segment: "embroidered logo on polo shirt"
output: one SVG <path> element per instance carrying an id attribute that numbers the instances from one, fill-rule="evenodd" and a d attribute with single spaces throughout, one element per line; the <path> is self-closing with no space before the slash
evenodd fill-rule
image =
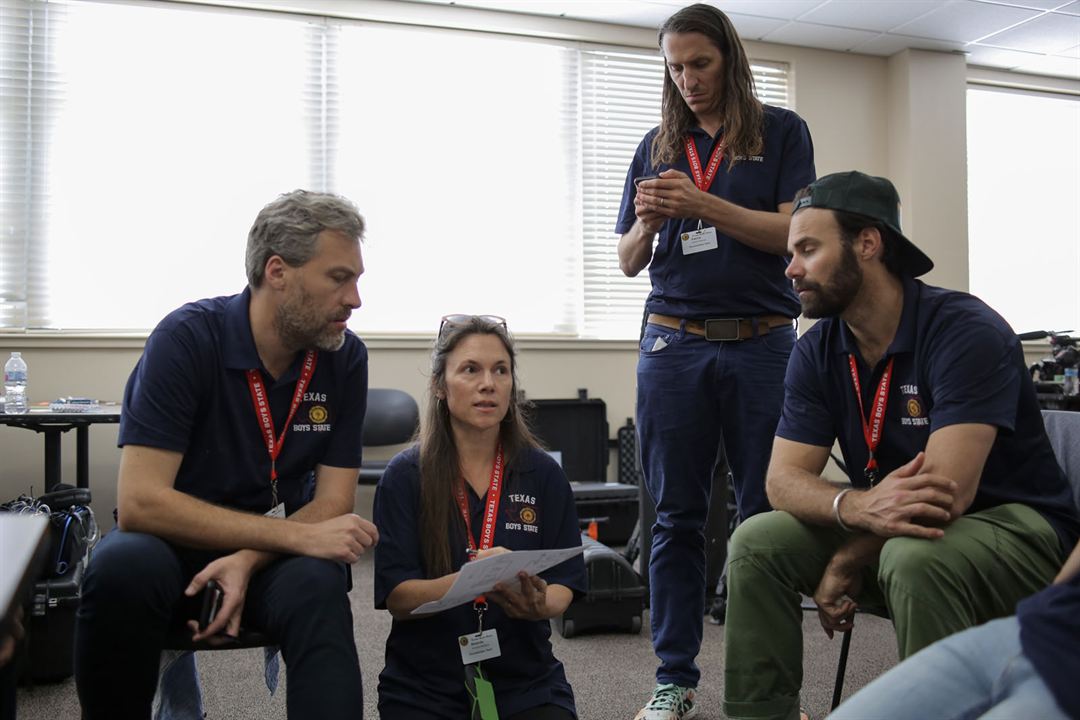
<path id="1" fill-rule="evenodd" d="M 919 393 L 917 385 L 911 384 L 904 384 L 900 386 L 901 395 L 905 396 L 905 404 L 906 416 L 902 416 L 900 420 L 902 426 L 927 426 L 929 423 L 929 419 L 926 415 L 924 405 Z"/>
<path id="2" fill-rule="evenodd" d="M 764 157 L 760 155 L 744 156 L 746 155 L 738 155 L 733 158 L 737 161 L 764 162 Z"/>
<path id="3" fill-rule="evenodd" d="M 508 504 L 504 529 L 539 534 L 539 527 L 537 523 L 538 515 L 536 508 L 536 496 L 521 493 L 510 493 L 505 496 Z"/>
<path id="4" fill-rule="evenodd" d="M 314 404 L 307 409 L 307 416 L 308 422 L 295 422 L 292 427 L 292 432 L 328 432 L 332 431 L 332 425 L 329 421 L 329 412 L 327 406 L 320 404 Z M 327 399 L 325 393 L 305 393 L 304 402 L 325 403 Z M 298 412 L 297 421 L 302 420 L 302 416 Z"/>

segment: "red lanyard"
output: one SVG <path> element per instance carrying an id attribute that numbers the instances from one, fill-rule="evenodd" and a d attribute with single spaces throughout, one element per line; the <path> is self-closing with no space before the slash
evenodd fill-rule
<path id="1" fill-rule="evenodd" d="M 470 559 L 480 550 L 490 549 L 493 545 L 495 528 L 501 496 L 501 486 L 503 470 L 503 453 L 501 444 L 498 444 L 492 468 L 483 523 L 479 544 L 475 541 L 472 530 L 470 512 L 465 492 L 465 481 L 463 477 L 457 489 L 456 498 L 465 523 Z M 476 598 L 475 604 L 483 605 L 487 602 L 483 595 Z"/>
<path id="2" fill-rule="evenodd" d="M 874 396 L 872 416 L 868 422 L 864 411 L 856 359 L 853 353 L 849 355 L 849 365 L 860 413 L 861 424 L 866 444 L 869 451 L 869 458 L 863 474 L 873 487 L 879 479 L 879 469 L 875 454 L 883 433 L 884 418 L 888 395 L 894 358 L 890 358 L 885 370 L 879 382 L 877 390 Z"/>
<path id="3" fill-rule="evenodd" d="M 470 553 L 474 553 L 480 550 L 490 549 L 493 545 L 494 533 L 501 496 L 501 486 L 503 466 L 503 456 L 501 443 L 497 448 L 492 468 L 482 529 L 479 545 L 474 539 L 472 531 L 470 514 L 467 499 L 465 493 L 465 481 L 463 477 L 458 489 L 456 496 L 466 527 Z"/>
<path id="4" fill-rule="evenodd" d="M 684 141 L 684 146 L 695 184 L 700 190 L 707 192 L 713 181 L 724 153 L 724 144 L 721 140 L 714 149 L 709 160 L 708 166 L 703 175 L 700 159 L 692 136 L 685 136 Z"/>
<path id="5" fill-rule="evenodd" d="M 309 350 L 306 354 L 300 376 L 297 382 L 289 413 L 280 436 L 275 438 L 273 422 L 266 390 L 259 370 L 255 369 L 246 371 L 250 392 L 257 417 L 271 461 L 271 469 L 272 509 L 278 506 L 276 461 L 283 447 L 286 434 L 297 409 L 303 400 L 304 393 L 309 384 L 315 370 L 317 359 L 317 351 Z"/>

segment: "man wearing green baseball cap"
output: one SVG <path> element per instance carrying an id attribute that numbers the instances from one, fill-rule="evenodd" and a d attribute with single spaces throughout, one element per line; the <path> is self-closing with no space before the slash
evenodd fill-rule
<path id="1" fill-rule="evenodd" d="M 775 511 L 750 518 L 734 535 L 730 558 L 726 650 L 725 711 L 730 718 L 798 718 L 802 668 L 800 593 L 814 596 L 825 633 L 850 631 L 856 608 L 892 616 L 901 659 L 951 633 L 1015 612 L 1016 602 L 1044 587 L 1054 576 L 1080 532 L 1067 481 L 1051 450 L 1018 337 L 998 314 L 972 295 L 931 286 L 915 279 L 933 268 L 933 262 L 901 232 L 899 196 L 889 180 L 849 171 L 823 177 L 796 194 L 788 241 L 791 258 L 787 271 L 806 317 L 821 318 L 796 344 L 786 372 L 784 404 L 767 476 L 767 495 Z M 839 442 L 851 484 L 838 487 L 821 478 L 835 440 Z"/>

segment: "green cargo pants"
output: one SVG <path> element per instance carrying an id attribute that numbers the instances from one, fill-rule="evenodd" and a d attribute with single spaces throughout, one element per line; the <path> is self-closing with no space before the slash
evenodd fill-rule
<path id="1" fill-rule="evenodd" d="M 995 618 L 1014 614 L 1017 601 L 1047 586 L 1065 559 L 1056 532 L 1038 512 L 1024 505 L 1010 504 L 963 516 L 951 524 L 941 540 L 896 537 L 886 541 L 876 565 L 865 568 L 862 591 L 856 599 L 861 609 L 890 615 L 896 629 L 901 659 L 948 635 Z M 803 657 L 801 593 L 812 596 L 831 556 L 851 536 L 835 527 L 808 525 L 785 512 L 770 512 L 751 517 L 733 534 L 728 579 L 729 592 L 725 632 L 725 712 L 731 720 L 798 719 Z"/>

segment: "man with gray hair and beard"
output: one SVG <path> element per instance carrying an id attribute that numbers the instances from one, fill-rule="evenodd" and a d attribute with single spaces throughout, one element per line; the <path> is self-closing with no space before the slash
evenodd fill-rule
<path id="1" fill-rule="evenodd" d="M 289 673 L 287 704 L 289 717 L 354 718 L 362 716 L 361 675 L 353 635 L 346 566 L 377 541 L 375 525 L 353 513 L 367 393 L 368 363 L 366 346 L 345 327 L 352 310 L 360 306 L 357 284 L 363 268 L 360 246 L 365 224 L 352 203 L 338 196 L 297 190 L 279 197 L 260 212 L 249 234 L 246 254 L 247 288 L 238 295 L 199 300 L 170 313 L 152 333 L 126 387 L 119 436 L 118 527 L 97 546 L 86 573 L 76 627 L 76 681 L 85 719 L 149 718 L 166 634 L 187 624 L 195 640 L 237 635 L 241 627 L 262 630 L 280 645 Z M 215 581 L 223 596 L 217 617 L 203 628 L 194 619 L 208 582 Z"/>

